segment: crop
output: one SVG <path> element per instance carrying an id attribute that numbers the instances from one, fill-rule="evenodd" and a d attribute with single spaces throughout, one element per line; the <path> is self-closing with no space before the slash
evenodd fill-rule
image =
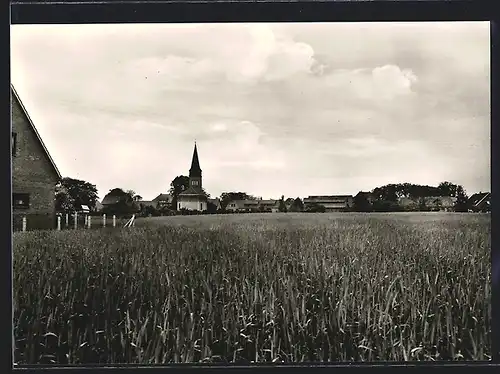
<path id="1" fill-rule="evenodd" d="M 138 220 L 135 228 L 27 232 L 13 234 L 14 327 L 15 361 L 19 364 L 38 363 L 83 364 L 95 363 L 270 362 L 489 359 L 491 354 L 490 267 L 490 216 L 475 214 L 293 214 L 289 213 L 147 218 Z"/>

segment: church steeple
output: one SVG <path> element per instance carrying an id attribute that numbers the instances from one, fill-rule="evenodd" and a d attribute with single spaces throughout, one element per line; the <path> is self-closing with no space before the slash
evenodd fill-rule
<path id="1" fill-rule="evenodd" d="M 191 167 L 189 171 L 189 177 L 196 177 L 201 178 L 202 172 L 201 168 L 200 168 L 198 155 L 196 143 L 195 141 L 193 156 L 192 155 L 192 160 Z"/>
<path id="2" fill-rule="evenodd" d="M 197 149 L 196 142 L 195 142 L 193 154 L 192 158 L 191 167 L 189 171 L 189 182 L 190 188 L 195 190 L 196 191 L 202 191 L 202 171 L 200 167 Z"/>

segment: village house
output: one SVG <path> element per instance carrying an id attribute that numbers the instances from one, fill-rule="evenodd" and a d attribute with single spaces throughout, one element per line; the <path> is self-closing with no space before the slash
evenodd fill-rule
<path id="1" fill-rule="evenodd" d="M 189 187 L 178 195 L 177 201 L 177 205 L 178 210 L 205 211 L 207 210 L 208 197 L 203 190 L 202 185 L 202 171 L 200 167 L 196 143 L 195 142 L 191 166 L 189 173 Z"/>
<path id="2" fill-rule="evenodd" d="M 446 212 L 453 211 L 456 201 L 456 197 L 444 196 L 429 196 L 431 197 L 415 198 L 402 197 L 398 199 L 398 204 L 406 211 L 418 211 L 425 207 L 425 210 Z"/>
<path id="3" fill-rule="evenodd" d="M 480 193 L 473 194 L 468 200 L 468 210 L 472 212 L 490 212 L 491 210 L 491 193 L 487 192 L 478 192 Z"/>
<path id="4" fill-rule="evenodd" d="M 239 212 L 277 212 L 279 200 L 275 200 L 271 199 L 267 200 L 262 200 L 249 199 L 245 200 L 234 200 L 229 202 L 226 207 L 226 211 Z"/>
<path id="5" fill-rule="evenodd" d="M 13 86 L 11 87 L 12 131 L 11 136 L 12 158 L 12 202 L 14 230 L 20 229 L 22 224 L 22 218 L 26 216 L 26 223 L 27 229 L 46 229 L 55 228 L 56 213 L 55 208 L 55 186 L 62 178 L 27 111 Z"/>
<path id="6" fill-rule="evenodd" d="M 171 196 L 173 195 L 161 193 L 163 194 L 160 194 L 151 201 L 150 203 L 146 201 L 141 201 L 141 203 L 145 206 L 152 206 L 156 209 L 170 208 L 172 203 L 173 197 Z"/>
<path id="7" fill-rule="evenodd" d="M 353 205 L 353 195 L 331 195 L 329 196 L 310 196 L 304 199 L 304 208 L 307 209 L 312 207 L 315 205 L 320 205 L 324 207 L 326 212 L 338 212 L 350 210 Z"/>
<path id="8" fill-rule="evenodd" d="M 254 211 L 257 212 L 259 204 L 257 200 L 248 199 L 246 200 L 233 200 L 228 203 L 226 207 L 226 211 L 239 212 L 250 212 Z"/>

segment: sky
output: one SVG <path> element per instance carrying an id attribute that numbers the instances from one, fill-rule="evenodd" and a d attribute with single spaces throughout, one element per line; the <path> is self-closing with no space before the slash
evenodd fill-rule
<path id="1" fill-rule="evenodd" d="M 490 44 L 489 22 L 459 22 L 439 23 L 421 22 L 417 23 L 326 23 L 35 25 L 11 25 L 11 80 L 62 175 L 87 181 L 96 185 L 101 199 L 112 187 L 133 190 L 147 200 L 168 191 L 171 182 L 177 175 L 188 175 L 195 140 L 198 148 L 204 188 L 213 197 L 229 191 L 242 191 L 265 198 L 302 197 L 313 195 L 354 194 L 387 184 L 405 182 L 434 185 L 446 180 L 463 185 L 469 194 L 490 190 Z"/>

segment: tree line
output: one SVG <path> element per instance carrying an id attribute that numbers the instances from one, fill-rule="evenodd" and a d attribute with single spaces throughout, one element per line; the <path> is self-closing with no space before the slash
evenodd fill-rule
<path id="1" fill-rule="evenodd" d="M 408 183 L 389 184 L 375 188 L 367 193 L 361 192 L 354 197 L 352 207 L 345 210 L 360 212 L 392 212 L 406 210 L 400 203 L 400 198 L 407 198 L 417 202 L 417 206 L 414 210 L 428 210 L 432 209 L 426 206 L 425 198 L 450 196 L 457 199 L 452 209 L 459 212 L 467 211 L 468 196 L 463 186 L 446 181 L 436 186 L 423 185 Z M 134 191 L 121 188 L 111 189 L 105 196 L 112 198 L 116 202 L 103 207 L 102 213 L 117 214 L 124 214 L 141 213 L 147 216 L 177 214 L 177 208 L 178 196 L 189 187 L 189 176 L 181 175 L 174 178 L 170 184 L 169 193 L 172 199 L 168 205 L 159 203 L 155 206 L 141 204 L 143 198 Z M 70 178 L 64 178 L 56 187 L 56 210 L 60 212 L 68 212 L 79 210 L 83 204 L 95 211 L 98 200 L 98 192 L 96 186 L 86 181 Z M 286 199 L 282 195 L 277 205 L 280 212 L 325 212 L 325 207 L 319 204 L 310 204 L 306 207 L 300 197 Z M 235 200 L 261 200 L 261 198 L 242 192 L 223 192 L 219 198 L 220 207 L 209 201 L 206 213 L 221 213 L 225 212 L 229 203 Z M 203 190 L 208 199 L 211 196 Z M 265 211 L 261 208 L 255 211 Z"/>

